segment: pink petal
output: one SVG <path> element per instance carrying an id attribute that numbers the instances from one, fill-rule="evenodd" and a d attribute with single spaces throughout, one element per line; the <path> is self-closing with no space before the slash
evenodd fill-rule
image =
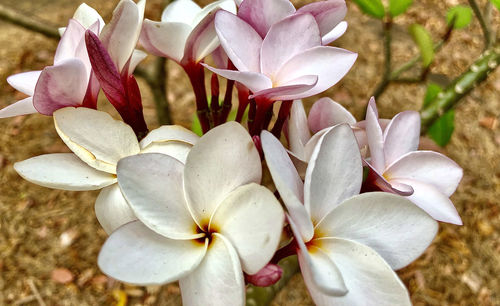
<path id="1" fill-rule="evenodd" d="M 385 169 L 384 144 L 383 133 L 378 120 L 378 114 L 374 98 L 372 97 L 368 104 L 366 118 L 366 131 L 367 139 L 370 151 L 370 156 L 371 158 L 370 163 L 376 171 L 378 173 L 383 173 Z"/>
<path id="2" fill-rule="evenodd" d="M 463 175 L 463 169 L 452 160 L 440 153 L 428 151 L 417 151 L 415 152 L 410 152 L 389 167 L 386 172 L 386 175 L 392 179 L 397 179 L 399 178 L 415 180 L 429 184 L 434 186 L 443 193 L 448 196 L 451 196 L 456 189 Z"/>
<path id="3" fill-rule="evenodd" d="M 405 154 L 409 152 L 416 151 L 418 148 L 420 133 L 420 114 L 415 111 L 404 111 L 404 112 L 397 114 L 390 122 L 384 132 L 384 144 L 385 164 L 388 166 Z"/>
<path id="4" fill-rule="evenodd" d="M 270 101 L 275 101 L 294 100 L 299 97 L 312 88 L 317 84 L 318 78 L 317 76 L 310 75 L 306 75 L 301 77 L 290 82 L 290 84 L 284 84 L 278 87 L 266 89 L 255 93 L 248 98 L 257 98 L 255 97 L 263 98 Z"/>
<path id="5" fill-rule="evenodd" d="M 150 53 L 157 56 L 167 57 L 179 63 L 184 55 L 184 48 L 188 37 L 192 30 L 189 25 L 178 22 L 156 22 L 146 19 L 143 24 L 142 31 L 140 37 L 140 42 L 145 49 Z"/>
<path id="6" fill-rule="evenodd" d="M 408 196 L 409 199 L 435 219 L 435 220 L 458 225 L 463 225 L 462 221 L 455 207 L 448 197 L 438 189 L 431 184 L 409 179 L 396 179 L 397 182 L 409 185 L 413 188 L 414 192 L 411 196 Z"/>
<path id="7" fill-rule="evenodd" d="M 302 157 L 304 156 L 304 147 L 311 137 L 307 123 L 307 119 L 305 111 L 303 104 L 301 100 L 295 100 L 292 105 L 291 111 L 287 126 L 288 130 L 288 141 L 290 150 L 296 154 Z"/>
<path id="8" fill-rule="evenodd" d="M 349 71 L 357 58 L 357 54 L 346 50 L 332 47 L 319 46 L 310 49 L 295 56 L 281 67 L 275 79 L 278 86 L 305 75 L 318 75 L 318 84 L 304 94 L 292 98 L 295 99 L 308 97 L 322 92 L 330 88 L 343 78 L 345 74 Z"/>
<path id="9" fill-rule="evenodd" d="M 47 115 L 51 115 L 56 110 L 69 106 L 77 106 L 81 105 L 86 93 L 88 82 L 86 69 L 83 63 L 77 59 L 69 59 L 64 61 L 59 65 L 46 67 L 42 72 L 36 86 L 33 98 L 33 104 L 39 113 Z"/>
<path id="10" fill-rule="evenodd" d="M 322 43 L 323 45 L 327 45 L 339 38 L 345 33 L 348 27 L 348 23 L 344 21 L 341 21 L 336 27 L 326 34 L 322 36 Z"/>
<path id="11" fill-rule="evenodd" d="M 264 38 L 272 25 L 289 16 L 296 12 L 292 3 L 287 0 L 245 0 L 238 9 L 238 16 L 252 26 L 257 31 L 260 36 Z"/>
<path id="12" fill-rule="evenodd" d="M 364 164 L 369 167 L 370 171 L 371 171 L 369 175 L 373 176 L 374 180 L 374 184 L 383 191 L 390 193 L 394 193 L 403 196 L 408 196 L 413 193 L 413 189 L 411 186 L 393 181 L 389 182 L 382 174 L 378 173 L 376 169 L 372 165 L 365 161 Z"/>
<path id="13" fill-rule="evenodd" d="M 333 126 L 338 124 L 345 123 L 352 125 L 356 123 L 356 120 L 350 112 L 346 110 L 343 106 L 329 98 L 325 97 L 315 102 L 311 108 L 309 114 L 308 119 L 309 127 L 314 134 L 325 128 Z"/>
<path id="14" fill-rule="evenodd" d="M 60 64 L 64 60 L 76 57 L 76 53 L 79 45 L 84 38 L 85 33 L 85 29 L 78 21 L 74 19 L 70 19 L 67 27 L 58 45 L 54 58 L 54 64 L 56 65 Z"/>
<path id="15" fill-rule="evenodd" d="M 223 10 L 217 12 L 215 20 L 215 28 L 221 44 L 228 56 L 239 71 L 245 71 L 260 72 L 260 50 L 262 43 L 262 39 L 256 31 L 247 23 L 235 15 Z"/>
<path id="16" fill-rule="evenodd" d="M 220 69 L 224 69 L 228 68 L 228 57 L 223 48 L 219 45 L 212 53 L 212 58 L 216 67 Z"/>
<path id="17" fill-rule="evenodd" d="M 273 24 L 269 30 L 263 41 L 261 51 L 261 59 L 260 66 L 261 72 L 273 78 L 278 72 L 282 65 L 296 55 L 310 48 L 321 45 L 321 38 L 319 34 L 318 26 L 313 16 L 309 14 L 297 14 L 286 18 L 277 23 Z"/>
<path id="18" fill-rule="evenodd" d="M 17 90 L 27 95 L 32 96 L 34 93 L 36 84 L 39 78 L 42 71 L 28 71 L 30 72 L 25 72 L 12 75 L 7 78 L 7 82 L 13 87 Z"/>
<path id="19" fill-rule="evenodd" d="M 196 3 L 190 0 L 184 0 L 182 1 L 173 1 L 163 10 L 161 18 L 161 22 L 178 22 L 183 23 L 191 26 L 196 17 L 202 10 Z"/>
<path id="20" fill-rule="evenodd" d="M 206 68 L 219 75 L 228 79 L 234 80 L 244 85 L 253 92 L 258 92 L 272 87 L 272 83 L 270 79 L 264 75 L 258 72 L 240 71 L 221 69 L 214 68 L 207 65 L 203 64 Z"/>
<path id="21" fill-rule="evenodd" d="M 308 13 L 314 16 L 319 27 L 320 35 L 323 36 L 327 34 L 339 24 L 344 18 L 347 12 L 347 8 L 344 0 L 330 0 L 326 1 L 320 1 L 308 4 L 300 8 L 296 13 Z"/>
<path id="22" fill-rule="evenodd" d="M 213 51 L 215 50 L 219 43 L 217 38 L 217 34 L 215 29 L 214 20 L 217 12 L 211 12 L 204 18 L 198 24 L 192 31 L 187 39 L 186 44 L 184 51 L 184 55 L 183 62 L 199 62 Z"/>
<path id="23" fill-rule="evenodd" d="M 33 100 L 32 96 L 27 98 L 23 99 L 12 104 L 0 110 L 0 118 L 5 118 L 22 115 L 37 113 L 37 111 L 34 107 L 33 104 Z"/>

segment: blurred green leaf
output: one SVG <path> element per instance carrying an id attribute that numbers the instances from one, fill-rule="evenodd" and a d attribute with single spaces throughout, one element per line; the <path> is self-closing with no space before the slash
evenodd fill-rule
<path id="1" fill-rule="evenodd" d="M 453 7 L 452 8 L 448 10 L 446 17 L 448 25 L 450 25 L 453 21 L 453 27 L 456 29 L 460 29 L 464 28 L 469 25 L 472 19 L 472 16 L 473 12 L 471 8 L 467 6 L 459 6 L 461 5 Z"/>
<path id="2" fill-rule="evenodd" d="M 379 19 L 381 19 L 385 16 L 385 12 L 384 7 L 381 1 L 379 0 L 354 0 L 354 1 L 360 8 L 364 13 Z"/>
<path id="3" fill-rule="evenodd" d="M 447 112 L 442 116 L 429 128 L 428 133 L 433 140 L 439 145 L 443 147 L 450 141 L 452 134 L 454 130 L 454 123 L 455 113 L 453 109 Z"/>
<path id="4" fill-rule="evenodd" d="M 414 40 L 418 46 L 420 50 L 422 61 L 424 67 L 428 67 L 432 62 L 434 58 L 434 52 L 432 39 L 428 31 L 422 26 L 418 24 L 413 24 L 409 30 L 412 35 Z"/>
<path id="5" fill-rule="evenodd" d="M 442 90 L 442 88 L 438 85 L 434 83 L 430 83 L 427 88 L 426 94 L 424 100 L 423 107 L 421 108 L 426 108 L 438 95 Z"/>
<path id="6" fill-rule="evenodd" d="M 203 134 L 200 122 L 198 117 L 196 113 L 193 116 L 191 127 L 191 130 L 196 134 L 201 137 Z"/>
<path id="7" fill-rule="evenodd" d="M 389 10 L 391 17 L 395 17 L 405 12 L 411 5 L 413 1 L 414 0 L 390 0 L 389 3 Z"/>
<path id="8" fill-rule="evenodd" d="M 491 0 L 492 4 L 500 11 L 500 0 Z"/>

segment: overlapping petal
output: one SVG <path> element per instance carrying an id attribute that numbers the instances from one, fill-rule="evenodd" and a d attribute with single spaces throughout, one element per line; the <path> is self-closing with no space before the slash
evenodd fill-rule
<path id="1" fill-rule="evenodd" d="M 300 8 L 296 13 L 309 14 L 313 15 L 319 27 L 321 37 L 323 37 L 331 32 L 344 18 L 347 12 L 347 8 L 344 0 L 329 0 L 327 1 L 320 1 L 308 4 Z"/>
<path id="2" fill-rule="evenodd" d="M 32 96 L 27 98 L 23 99 L 12 104 L 0 110 L 0 118 L 6 118 L 16 116 L 30 114 L 35 113 L 38 111 L 34 108 L 33 104 L 33 100 Z"/>
<path id="3" fill-rule="evenodd" d="M 32 96 L 34 93 L 36 85 L 42 71 L 28 71 L 30 72 L 25 72 L 12 75 L 7 78 L 7 82 L 13 87 L 17 90 L 27 95 Z"/>
<path id="4" fill-rule="evenodd" d="M 307 143 L 311 137 L 308 125 L 308 121 L 303 104 L 301 100 L 295 100 L 292 105 L 290 112 L 290 116 L 287 125 L 289 149 L 295 154 L 301 157 L 305 156 L 304 155 L 304 148 Z"/>
<path id="5" fill-rule="evenodd" d="M 308 123 L 310 130 L 311 128 L 312 133 L 316 133 L 325 128 L 333 126 L 338 124 L 345 123 L 352 125 L 356 124 L 356 120 L 350 112 L 346 110 L 343 106 L 338 103 L 327 97 L 323 97 L 314 103 L 310 110 L 308 117 Z"/>
<path id="6" fill-rule="evenodd" d="M 367 139 L 370 151 L 370 163 L 373 167 L 378 173 L 383 173 L 385 169 L 384 144 L 383 132 L 378 120 L 378 111 L 377 111 L 374 98 L 372 97 L 369 102 L 367 110 L 366 119 L 366 131 Z"/>
<path id="7" fill-rule="evenodd" d="M 180 62 L 184 55 L 184 48 L 188 37 L 192 30 L 190 26 L 184 23 L 178 22 L 156 22 L 146 19 L 144 22 L 140 38 L 140 42 L 147 51 L 153 55 L 167 57 L 177 62 Z M 191 2 L 189 1 L 174 1 L 177 2 Z"/>
<path id="8" fill-rule="evenodd" d="M 406 111 L 398 114 L 392 119 L 384 131 L 384 144 L 385 164 L 388 166 L 405 154 L 417 150 L 418 148 L 420 133 L 420 113 L 413 111 Z"/>
<path id="9" fill-rule="evenodd" d="M 289 0 L 276 0 L 272 1 L 268 0 L 245 0 L 238 9 L 238 16 L 252 26 L 262 38 L 264 38 L 272 25 L 289 16 L 295 13 L 295 8 Z"/>
<path id="10" fill-rule="evenodd" d="M 100 224 L 109 236 L 114 231 L 121 226 L 138 219 L 137 218 L 126 201 L 117 183 L 102 189 L 96 200 L 94 208 L 96 216 Z"/>

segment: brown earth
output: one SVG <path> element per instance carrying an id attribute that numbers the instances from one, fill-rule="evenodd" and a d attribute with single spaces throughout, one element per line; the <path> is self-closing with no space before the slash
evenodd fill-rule
<path id="1" fill-rule="evenodd" d="M 41 154 L 67 151 L 53 128 L 51 118 L 37 115 L 0 120 L 0 246 L 0 305 L 40 305 L 37 296 L 48 305 L 103 305 L 123 302 L 126 294 L 130 305 L 179 305 L 180 300 L 178 287 L 174 284 L 162 288 L 125 286 L 108 279 L 101 274 L 96 264 L 97 255 L 106 235 L 94 217 L 93 204 L 97 192 L 69 192 L 43 188 L 22 180 L 13 169 L 13 163 Z M 500 112 L 500 71 L 497 70 L 457 106 L 456 130 L 450 142 L 442 151 L 464 168 L 464 178 L 452 198 L 464 222 L 462 227 L 442 224 L 434 242 L 420 259 L 398 273 L 410 291 L 413 302 L 417 305 L 500 305 L 500 168 L 499 159 L 500 133 L 498 123 Z M 358 62 L 344 80 L 322 96 L 330 96 L 350 109 L 359 120 L 368 99 L 382 74 L 383 64 L 381 29 L 380 23 L 362 15 L 357 8 L 349 4 L 349 30 L 335 45 L 360 53 Z M 40 69 L 51 63 L 57 43 L 43 36 L 0 21 L 0 108 L 24 97 L 6 84 L 6 76 L 19 72 Z M 467 1 L 449 0 L 444 1 L 422 0 L 416 2 L 406 15 L 396 20 L 393 48 L 395 67 L 411 58 L 417 51 L 406 31 L 408 25 L 418 22 L 431 31 L 436 39 L 445 29 L 444 16 L 447 8 Z M 465 70 L 482 51 L 482 36 L 478 22 L 474 21 L 471 26 L 454 34 L 449 44 L 439 53 L 431 71 L 442 79 L 452 79 Z M 53 25 L 63 26 L 80 2 L 71 0 L 2 0 L 2 3 Z M 418 110 L 424 97 L 425 85 L 391 85 L 378 101 L 381 117 L 389 118 L 402 110 Z M 169 100 L 172 107 L 175 123 L 189 126 L 194 109 L 193 97 L 184 74 L 173 63 L 169 63 Z M 296 275 L 285 289 L 275 298 L 274 305 L 312 305 L 300 275 Z M 149 89 L 141 83 L 145 105 L 146 120 L 153 127 L 157 125 Z M 117 1 L 91 1 L 86 2 L 97 9 L 107 21 Z M 147 17 L 158 19 L 161 9 L 160 0 L 150 0 L 147 6 Z M 497 11 L 493 13 L 494 23 L 498 28 L 500 17 Z M 100 104 L 109 111 L 104 98 Z M 427 148 L 433 144 L 426 141 Z"/>

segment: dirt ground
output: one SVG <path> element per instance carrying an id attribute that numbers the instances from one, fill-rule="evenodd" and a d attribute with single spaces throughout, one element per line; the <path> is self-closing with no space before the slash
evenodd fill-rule
<path id="1" fill-rule="evenodd" d="M 106 235 L 95 218 L 92 208 L 97 192 L 71 192 L 47 189 L 22 180 L 13 169 L 13 163 L 41 154 L 68 151 L 55 132 L 50 117 L 32 115 L 0 120 L 0 305 L 61 305 L 123 305 L 125 294 L 129 305 L 180 305 L 179 289 L 174 283 L 162 288 L 125 286 L 105 278 L 96 265 L 97 255 Z M 464 168 L 464 178 L 452 198 L 464 222 L 463 227 L 441 224 L 439 233 L 434 242 L 420 259 L 398 273 L 408 287 L 415 305 L 500 305 L 500 163 L 500 131 L 498 124 L 500 113 L 500 70 L 498 70 L 461 102 L 456 111 L 456 130 L 449 144 L 441 150 Z M 322 96 L 330 96 L 350 109 L 359 118 L 383 71 L 381 28 L 380 23 L 363 15 L 349 2 L 349 30 L 335 45 L 360 53 L 358 61 L 344 80 Z M 5 83 L 6 76 L 19 72 L 40 69 L 51 63 L 57 43 L 40 35 L 0 21 L 0 108 L 24 97 Z M 448 0 L 418 0 L 407 14 L 395 20 L 393 49 L 396 68 L 417 53 L 406 30 L 409 25 L 416 22 L 422 24 L 433 33 L 435 40 L 445 30 L 444 15 L 448 7 L 468 1 Z M 465 70 L 482 51 L 482 36 L 478 22 L 474 21 L 469 28 L 454 33 L 449 44 L 438 54 L 431 70 L 434 78 L 452 79 Z M 80 3 L 76 0 L 2 0 L 2 3 L 53 25 L 62 26 Z M 377 101 L 382 118 L 390 118 L 402 110 L 418 110 L 423 100 L 425 85 L 392 85 Z M 175 123 L 189 127 L 193 112 L 193 95 L 181 70 L 169 62 L 169 97 Z M 312 305 L 300 275 L 296 275 L 285 289 L 278 294 L 272 305 Z M 141 82 L 147 122 L 153 127 L 157 126 L 150 90 Z M 117 1 L 89 0 L 88 4 L 97 9 L 107 21 Z M 160 0 L 148 1 L 146 16 L 157 20 L 161 12 Z M 496 10 L 492 16 L 498 26 L 500 17 Z M 109 110 L 103 98 L 100 105 Z M 310 105 L 315 99 L 305 101 Z M 425 141 L 427 148 L 433 144 Z"/>

